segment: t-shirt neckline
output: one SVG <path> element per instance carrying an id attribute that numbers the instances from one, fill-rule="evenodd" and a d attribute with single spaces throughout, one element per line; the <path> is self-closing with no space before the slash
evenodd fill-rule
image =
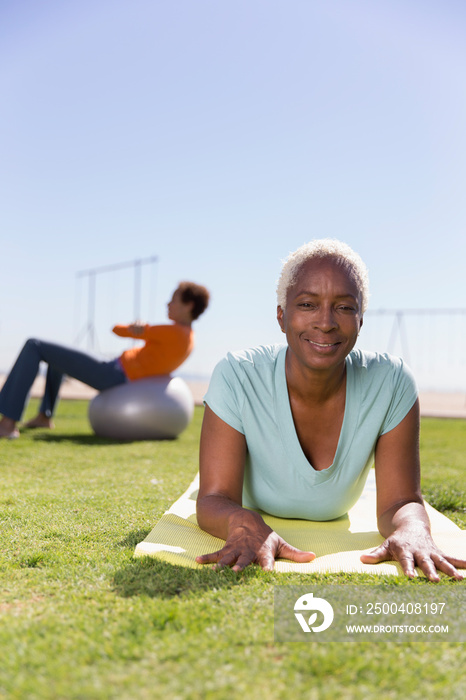
<path id="1" fill-rule="evenodd" d="M 274 377 L 274 401 L 280 435 L 287 455 L 293 467 L 300 470 L 307 479 L 311 478 L 315 482 L 322 482 L 331 477 L 340 467 L 343 463 L 353 440 L 358 421 L 360 405 L 359 388 L 354 371 L 353 364 L 347 356 L 346 361 L 346 388 L 345 411 L 338 442 L 333 462 L 328 468 L 319 471 L 314 469 L 304 453 L 298 438 L 291 410 L 287 384 L 285 363 L 287 347 L 285 344 L 280 350 L 276 359 Z"/>

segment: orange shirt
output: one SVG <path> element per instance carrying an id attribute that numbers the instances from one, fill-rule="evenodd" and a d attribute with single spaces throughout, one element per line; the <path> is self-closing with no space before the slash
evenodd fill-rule
<path id="1" fill-rule="evenodd" d="M 128 325 L 117 325 L 112 329 L 117 336 L 134 338 L 145 341 L 144 346 L 131 348 L 122 353 L 120 360 L 128 379 L 133 380 L 156 375 L 169 374 L 182 364 L 192 351 L 194 344 L 194 332 L 190 327 L 176 323 L 172 324 L 152 326 L 146 324 L 141 335 L 134 334 Z"/>

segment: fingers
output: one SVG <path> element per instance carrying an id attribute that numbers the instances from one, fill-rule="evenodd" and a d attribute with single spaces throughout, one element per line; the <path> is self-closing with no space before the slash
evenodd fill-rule
<path id="1" fill-rule="evenodd" d="M 385 561 L 392 560 L 397 560 L 402 568 L 404 574 L 413 579 L 416 576 L 414 559 L 411 555 L 406 553 L 399 557 L 394 556 L 389 547 L 387 541 L 386 541 L 371 552 L 360 556 L 360 560 L 364 563 L 369 564 L 374 564 Z"/>
<path id="2" fill-rule="evenodd" d="M 223 547 L 222 549 L 215 552 L 197 556 L 195 559 L 196 562 L 200 564 L 216 563 L 222 555 L 223 551 Z"/>
<path id="3" fill-rule="evenodd" d="M 230 550 L 227 546 L 215 552 L 195 557 L 195 561 L 200 564 L 207 564 L 211 563 L 215 564 L 214 569 L 220 569 L 230 567 L 237 572 L 241 571 L 254 561 L 254 557 L 250 554 L 246 553 L 242 554 L 234 550 Z M 272 565 L 271 569 L 273 569 L 273 557 L 272 560 Z"/>
<path id="4" fill-rule="evenodd" d="M 418 567 L 431 582 L 438 582 L 440 579 L 438 572 L 439 571 L 457 580 L 462 580 L 464 577 L 458 572 L 456 567 L 461 568 L 466 568 L 466 561 L 446 556 L 435 550 L 428 554 L 420 554 L 412 553 L 403 548 L 399 550 L 395 547 L 391 548 L 387 540 L 369 553 L 361 555 L 360 559 L 363 563 L 372 564 L 390 560 L 395 560 L 399 562 L 404 574 L 411 578 L 416 576 L 415 568 Z"/>
<path id="5" fill-rule="evenodd" d="M 466 569 L 466 561 L 454 558 L 446 557 L 440 554 L 435 561 L 436 568 L 444 573 L 449 576 L 458 580 L 463 580 L 464 576 L 457 571 L 457 568 Z"/>
<path id="6" fill-rule="evenodd" d="M 447 562 L 448 563 L 454 567 L 461 569 L 466 569 L 466 560 L 447 556 L 444 556 L 444 558 Z"/>
<path id="7" fill-rule="evenodd" d="M 387 547 L 385 543 L 384 543 L 369 553 L 362 554 L 359 559 L 364 563 L 373 564 L 389 560 L 393 558 Z"/>
<path id="8" fill-rule="evenodd" d="M 286 559 L 299 563 L 306 563 L 314 560 L 316 557 L 315 553 L 310 551 L 303 551 L 296 548 L 283 541 L 283 542 L 278 551 L 276 557 Z"/>
<path id="9" fill-rule="evenodd" d="M 276 547 L 267 546 L 262 548 L 256 553 L 246 548 L 243 552 L 231 546 L 227 545 L 220 550 L 196 557 L 196 562 L 200 564 L 207 564 L 212 563 L 217 568 L 231 567 L 233 571 L 237 572 L 241 571 L 251 564 L 256 562 L 264 571 L 273 571 L 276 558 L 287 559 L 299 563 L 306 563 L 315 559 L 315 553 L 302 551 L 286 543 L 281 537 L 276 543 Z"/>
<path id="10" fill-rule="evenodd" d="M 446 558 L 440 553 L 433 552 L 431 556 L 425 556 L 416 560 L 416 565 L 421 569 L 428 579 L 434 582 L 438 582 L 440 579 L 438 572 L 439 571 L 457 580 L 462 580 L 463 576 L 456 569 L 452 562 L 456 562 L 456 566 L 462 568 L 462 560 Z"/>
<path id="11" fill-rule="evenodd" d="M 424 557 L 416 562 L 418 566 L 423 572 L 428 579 L 433 582 L 439 582 L 440 578 L 437 572 L 437 569 L 431 557 Z"/>
<path id="12" fill-rule="evenodd" d="M 273 571 L 275 562 L 275 560 L 271 553 L 267 553 L 259 558 L 254 558 L 248 555 L 243 555 L 239 556 L 236 563 L 232 568 L 233 571 L 238 572 L 242 571 L 249 565 L 253 563 L 258 563 L 264 571 Z"/>

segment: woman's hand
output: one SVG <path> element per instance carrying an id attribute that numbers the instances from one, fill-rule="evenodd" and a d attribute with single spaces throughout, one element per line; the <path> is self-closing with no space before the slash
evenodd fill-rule
<path id="1" fill-rule="evenodd" d="M 145 329 L 146 324 L 141 323 L 140 321 L 137 321 L 132 324 L 129 327 L 130 332 L 136 336 L 141 336 L 143 333 Z"/>
<path id="2" fill-rule="evenodd" d="M 375 468 L 377 488 L 377 500 L 378 528 L 385 541 L 370 553 L 360 556 L 363 563 L 374 564 L 382 561 L 393 560 L 398 561 L 406 575 L 411 578 L 415 576 L 415 567 L 419 567 L 430 581 L 439 581 L 438 570 L 458 580 L 463 578 L 456 568 L 466 568 L 466 561 L 444 555 L 433 542 L 430 530 L 430 522 L 423 502 L 420 485 L 420 467 L 419 444 L 420 418 L 419 403 L 417 400 L 404 419 L 393 429 L 379 438 L 375 451 Z"/>
<path id="3" fill-rule="evenodd" d="M 264 522 L 260 514 L 240 508 L 229 516 L 229 530 L 225 545 L 222 549 L 212 553 L 196 557 L 196 562 L 201 564 L 214 563 L 216 568 L 231 567 L 233 571 L 239 572 L 252 563 L 258 564 L 265 570 L 272 572 L 276 558 L 284 558 L 297 562 L 309 562 L 315 558 L 315 554 L 311 552 L 304 552 L 288 544 Z"/>
<path id="4" fill-rule="evenodd" d="M 415 577 L 415 567 L 419 567 L 430 581 L 436 582 L 441 579 L 436 571 L 440 571 L 458 580 L 462 580 L 463 576 L 458 572 L 456 568 L 466 568 L 466 560 L 446 556 L 438 548 L 433 541 L 430 532 L 424 525 L 412 526 L 407 525 L 396 530 L 378 547 L 368 554 L 361 555 L 360 559 L 363 563 L 372 564 L 389 560 L 398 561 L 406 575 L 411 578 Z"/>

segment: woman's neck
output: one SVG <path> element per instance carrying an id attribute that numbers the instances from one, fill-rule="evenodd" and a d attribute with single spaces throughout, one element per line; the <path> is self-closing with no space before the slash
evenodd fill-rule
<path id="1" fill-rule="evenodd" d="M 287 385 L 289 393 L 304 400 L 319 403 L 324 403 L 335 397 L 346 389 L 346 363 L 338 367 L 327 370 L 315 370 L 303 367 L 294 362 L 291 353 L 287 350 L 285 364 Z"/>

